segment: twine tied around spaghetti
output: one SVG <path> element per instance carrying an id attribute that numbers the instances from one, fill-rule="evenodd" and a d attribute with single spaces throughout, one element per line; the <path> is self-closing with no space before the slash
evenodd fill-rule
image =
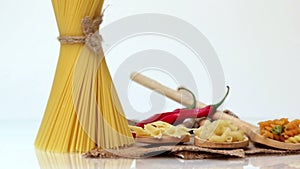
<path id="1" fill-rule="evenodd" d="M 102 14 L 92 19 L 92 18 L 88 16 L 84 17 L 81 21 L 81 25 L 84 36 L 62 36 L 58 37 L 58 40 L 63 44 L 79 44 L 83 43 L 92 51 L 97 54 L 99 54 L 102 50 L 102 44 L 101 46 L 102 39 L 101 35 L 99 33 L 99 27 L 103 20 L 103 16 Z"/>

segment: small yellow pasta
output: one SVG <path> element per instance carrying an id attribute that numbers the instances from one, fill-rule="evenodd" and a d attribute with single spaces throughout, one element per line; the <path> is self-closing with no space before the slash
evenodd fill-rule
<path id="1" fill-rule="evenodd" d="M 229 136 L 230 138 L 230 128 L 227 128 L 224 132 L 223 134 L 219 135 L 215 134 L 208 138 L 209 141 L 216 142 L 225 142 L 229 141 L 230 143 L 232 140 L 232 136 L 231 139 L 228 139 Z"/>
<path id="2" fill-rule="evenodd" d="M 287 143 L 300 143 L 300 135 L 297 135 L 293 137 L 290 137 L 286 140 L 284 141 Z"/>
<path id="3" fill-rule="evenodd" d="M 182 126 L 173 126 L 167 129 L 166 130 L 164 134 L 164 135 L 171 136 L 179 138 L 184 135 L 190 135 L 188 129 L 186 127 Z"/>
<path id="4" fill-rule="evenodd" d="M 172 128 L 172 125 L 168 123 L 161 121 L 158 121 L 148 124 L 151 125 L 161 130 L 162 133 L 164 133 L 166 129 L 170 128 L 171 126 Z"/>
<path id="5" fill-rule="evenodd" d="M 179 126 L 181 125 L 177 126 L 176 125 L 177 131 L 177 133 L 182 135 L 186 134 L 190 135 L 189 132 L 190 130 L 187 128 L 183 126 Z"/>
<path id="6" fill-rule="evenodd" d="M 144 125 L 144 129 L 148 132 L 149 132 L 150 136 L 151 136 L 155 138 L 161 138 L 162 136 L 162 130 L 156 127 L 151 124 L 146 124 L 148 125 Z"/>
<path id="7" fill-rule="evenodd" d="M 200 138 L 203 139 L 209 139 L 213 134 L 214 136 L 213 129 L 215 128 L 213 124 L 209 121 L 207 121 L 209 120 L 205 121 L 204 125 L 199 128 L 195 130 L 194 129 L 194 134 Z"/>
<path id="8" fill-rule="evenodd" d="M 221 136 L 217 135 L 213 135 L 207 139 L 210 141 L 215 142 L 226 142 L 226 138 L 222 135 Z"/>
<path id="9" fill-rule="evenodd" d="M 233 142 L 240 141 L 245 139 L 244 136 L 245 135 L 243 131 L 241 130 L 234 130 L 236 131 L 231 131 L 230 135 L 232 136 L 232 140 Z"/>
<path id="10" fill-rule="evenodd" d="M 161 121 L 157 121 L 150 123 L 150 124 L 157 127 L 158 128 L 165 128 L 172 127 L 172 125 L 168 123 Z"/>
<path id="11" fill-rule="evenodd" d="M 150 133 L 142 128 L 137 126 L 129 126 L 130 129 L 134 131 L 135 131 L 137 137 L 138 136 L 150 136 Z"/>
<path id="12" fill-rule="evenodd" d="M 214 142 L 235 142 L 244 140 L 244 133 L 241 129 L 240 131 L 237 126 L 233 125 L 230 121 L 226 120 L 217 120 L 213 122 L 207 121 L 204 124 L 204 125 L 199 128 L 195 130 L 194 129 L 194 134 L 198 137 L 202 139 L 205 139 Z"/>
<path id="13" fill-rule="evenodd" d="M 169 136 L 175 136 L 177 132 L 175 127 L 170 127 L 167 129 L 165 129 L 167 130 L 163 133 Z"/>

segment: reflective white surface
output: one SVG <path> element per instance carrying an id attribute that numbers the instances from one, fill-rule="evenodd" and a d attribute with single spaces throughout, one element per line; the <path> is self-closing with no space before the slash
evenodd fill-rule
<path id="1" fill-rule="evenodd" d="M 267 156 L 251 157 L 243 159 L 238 158 L 224 159 L 187 160 L 184 160 L 176 158 L 160 158 L 138 159 L 90 159 L 82 158 L 80 154 L 61 154 L 45 152 L 35 150 L 33 144 L 39 123 L 38 121 L 31 120 L 24 121 L 12 120 L 2 121 L 0 123 L 0 131 L 1 135 L 0 144 L 0 156 L 1 168 L 13 168 L 34 169 L 38 168 L 45 169 L 96 169 L 96 168 L 107 169 L 113 168 L 114 169 L 173 169 L 186 169 L 190 168 L 197 169 L 204 168 L 208 169 L 213 168 L 215 169 L 220 168 L 224 169 L 228 168 L 233 169 L 241 168 L 246 169 L 255 169 L 253 168 L 265 169 L 300 168 L 300 155 L 276 156 Z"/>
<path id="2" fill-rule="evenodd" d="M 211 169 L 224 169 L 228 168 L 232 169 L 255 168 L 276 168 L 280 169 L 289 168 L 300 168 L 300 156 L 298 155 L 285 156 L 259 157 L 255 157 L 243 159 L 233 159 L 225 160 L 227 159 L 219 160 L 185 160 L 174 158 L 161 158 L 139 159 L 83 159 L 80 155 L 72 154 L 58 154 L 44 153 L 38 152 L 37 156 L 40 168 L 45 169 L 63 168 L 67 168 L 71 169 L 75 168 L 86 169 L 84 168 L 94 169 L 98 168 L 105 169 L 111 169 L 109 168 L 118 169 L 182 169 L 186 169 L 190 168 L 197 169 L 204 169 L 202 168 Z"/>

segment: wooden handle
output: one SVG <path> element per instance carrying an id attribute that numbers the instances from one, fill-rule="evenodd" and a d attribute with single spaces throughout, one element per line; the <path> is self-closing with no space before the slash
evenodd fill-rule
<path id="1" fill-rule="evenodd" d="M 193 100 L 191 96 L 183 95 L 182 94 L 182 93 L 178 91 L 165 86 L 158 82 L 137 72 L 135 72 L 131 74 L 131 79 L 136 82 L 152 90 L 154 90 L 163 95 L 183 105 L 188 106 L 192 104 Z M 234 117 L 220 111 L 217 111 L 213 116 L 214 119 L 225 119 L 230 120 L 236 125 L 246 132 L 247 133 L 251 131 L 249 130 L 256 129 L 257 129 L 257 127 L 251 124 Z M 201 108 L 202 108 L 208 105 L 201 102 L 197 101 L 196 107 Z"/>
<path id="2" fill-rule="evenodd" d="M 188 106 L 192 105 L 193 103 L 193 101 L 192 97 L 185 95 L 178 91 L 165 86 L 158 82 L 154 80 L 139 73 L 135 72 L 131 74 L 131 79 L 136 82 L 144 86 L 161 94 L 183 105 Z M 198 101 L 196 107 L 197 107 L 201 108 L 207 106 L 203 103 L 199 102 Z"/>

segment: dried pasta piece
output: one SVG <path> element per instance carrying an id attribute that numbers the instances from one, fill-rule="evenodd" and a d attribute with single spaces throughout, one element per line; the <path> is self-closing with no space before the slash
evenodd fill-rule
<path id="1" fill-rule="evenodd" d="M 156 138 L 161 138 L 162 136 L 162 131 L 158 128 L 157 128 L 150 123 L 150 124 L 145 125 L 144 128 L 148 133 L 149 131 L 150 136 Z"/>
<path id="2" fill-rule="evenodd" d="M 209 138 L 208 139 L 209 141 L 216 142 L 225 142 L 228 140 L 226 138 L 230 136 L 230 130 L 231 132 L 230 128 L 227 128 L 222 135 L 217 135 L 215 134 L 213 135 Z"/>
<path id="3" fill-rule="evenodd" d="M 288 131 L 288 129 L 299 128 L 300 126 L 299 127 L 300 124 L 300 120 L 298 119 L 296 119 L 292 121 L 285 126 Z"/>
<path id="4" fill-rule="evenodd" d="M 233 137 L 231 136 L 226 136 L 225 138 L 225 142 L 233 142 Z"/>
<path id="5" fill-rule="evenodd" d="M 213 129 L 214 127 L 211 122 L 207 120 L 208 121 L 205 121 L 204 125 L 197 129 L 193 131 L 195 135 L 202 139 L 206 139 L 204 140 L 209 139 L 213 134 L 214 136 Z"/>
<path id="6" fill-rule="evenodd" d="M 150 136 L 150 133 L 146 130 L 143 129 L 143 128 L 136 126 L 129 126 L 130 129 L 134 131 L 135 131 L 137 137 L 138 136 Z"/>
<path id="7" fill-rule="evenodd" d="M 181 125 L 177 126 L 176 125 L 177 130 L 177 134 L 178 133 L 182 135 L 186 134 L 189 135 L 191 135 L 189 133 L 189 129 L 183 126 L 179 126 Z"/>
<path id="8" fill-rule="evenodd" d="M 275 119 L 274 122 L 275 125 L 279 125 L 282 126 L 290 122 L 288 120 L 287 118 L 280 118 L 282 119 L 277 120 L 279 119 Z"/>
<path id="9" fill-rule="evenodd" d="M 217 120 L 213 122 L 206 121 L 203 126 L 195 130 L 194 129 L 194 134 L 198 137 L 202 139 L 205 139 L 214 142 L 232 142 L 243 141 L 244 139 L 244 133 L 241 129 L 240 131 L 237 126 L 233 125 L 230 121 L 226 120 Z"/>
<path id="10" fill-rule="evenodd" d="M 172 136 L 175 137 L 180 138 L 185 135 L 190 135 L 189 132 L 189 131 L 186 127 L 182 126 L 173 126 L 171 127 L 170 127 L 167 129 L 166 130 L 163 134 L 168 136 Z"/>
<path id="11" fill-rule="evenodd" d="M 296 135 L 300 134 L 300 129 L 299 128 L 295 128 L 293 129 L 284 131 L 284 135 L 285 134 L 290 137 L 292 137 Z"/>
<path id="12" fill-rule="evenodd" d="M 162 121 L 155 121 L 157 122 L 149 123 L 149 124 L 156 127 L 156 128 L 160 129 L 162 133 L 166 131 L 165 130 L 173 126 L 173 125 L 170 124 Z"/>
<path id="13" fill-rule="evenodd" d="M 297 135 L 293 137 L 290 137 L 286 140 L 284 141 L 287 143 L 300 143 L 300 135 Z"/>
<path id="14" fill-rule="evenodd" d="M 264 130 L 260 133 L 266 138 L 274 139 L 272 138 L 274 138 L 274 133 L 273 135 L 270 131 L 266 130 Z"/>
<path id="15" fill-rule="evenodd" d="M 240 130 L 239 130 L 237 126 L 233 125 L 229 125 L 229 126 L 232 132 L 233 131 L 242 131 Z"/>
<path id="16" fill-rule="evenodd" d="M 161 136 L 170 136 L 179 138 L 183 136 L 184 135 L 190 135 L 189 132 L 189 131 L 186 127 L 182 126 L 174 126 L 168 123 L 166 123 L 161 121 L 157 121 L 155 122 L 144 125 L 144 128 L 139 127 L 135 126 L 130 126 L 130 129 L 134 131 L 135 131 L 137 137 L 142 136 L 146 137 L 144 136 L 150 137 L 157 138 L 159 139 L 163 137 Z"/>
<path id="17" fill-rule="evenodd" d="M 171 127 L 167 129 L 164 134 L 165 134 L 169 136 L 175 136 L 177 132 L 175 127 Z"/>
<path id="18" fill-rule="evenodd" d="M 235 131 L 231 131 L 231 133 L 230 133 L 232 137 L 232 141 L 234 142 L 244 140 L 244 135 L 245 135 L 243 131 L 241 130 L 237 130 Z"/>
<path id="19" fill-rule="evenodd" d="M 152 123 L 149 124 L 156 126 L 158 128 L 165 128 L 172 127 L 172 125 L 168 123 L 161 121 L 156 121 Z"/>
<path id="20" fill-rule="evenodd" d="M 215 135 L 213 135 L 209 138 L 208 139 L 209 141 L 214 142 L 225 142 L 226 140 L 227 139 L 223 136 Z"/>

